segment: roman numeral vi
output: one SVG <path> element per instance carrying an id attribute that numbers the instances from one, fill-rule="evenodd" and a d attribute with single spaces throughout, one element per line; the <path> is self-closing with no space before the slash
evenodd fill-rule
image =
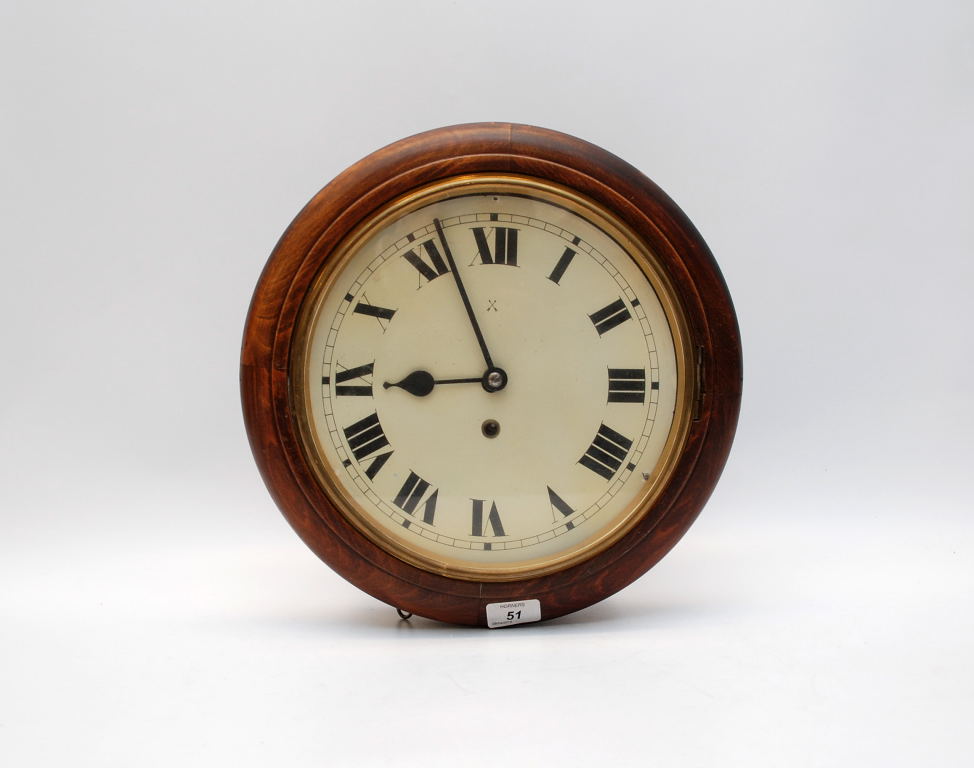
<path id="1" fill-rule="evenodd" d="M 472 499 L 472 514 L 471 535 L 479 537 L 487 536 L 487 526 L 491 528 L 492 536 L 506 536 L 497 508 L 496 503 L 492 502 L 485 523 L 484 516 L 484 509 L 485 501 L 478 499 Z M 485 548 L 489 548 L 490 544 L 485 544 Z"/>

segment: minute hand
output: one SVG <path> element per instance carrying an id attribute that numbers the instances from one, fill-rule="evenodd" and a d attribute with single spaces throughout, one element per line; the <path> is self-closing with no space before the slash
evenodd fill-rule
<path id="1" fill-rule="evenodd" d="M 433 222 L 463 303 L 485 360 L 488 371 L 493 370 L 494 366 L 482 333 L 460 275 L 455 261 L 445 236 L 441 223 L 438 218 L 434 218 Z"/>

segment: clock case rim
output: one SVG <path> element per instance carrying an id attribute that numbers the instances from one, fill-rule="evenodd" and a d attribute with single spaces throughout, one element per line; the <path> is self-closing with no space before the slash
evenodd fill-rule
<path id="1" fill-rule="evenodd" d="M 696 228 L 669 197 L 637 169 L 601 148 L 572 136 L 537 127 L 506 123 L 477 123 L 437 129 L 404 139 L 371 154 L 339 175 L 306 205 L 283 234 L 262 272 L 248 313 L 241 355 L 241 392 L 245 423 L 255 459 L 270 493 L 283 514 L 311 550 L 348 581 L 390 605 L 421 616 L 454 623 L 486 626 L 487 603 L 539 598 L 543 620 L 586 607 L 622 589 L 655 565 L 680 539 L 699 514 L 720 476 L 734 437 L 740 405 L 742 373 L 740 338 L 732 301 L 715 260 Z M 614 544 L 587 560 L 556 572 L 512 581 L 476 581 L 456 579 L 415 567 L 383 550 L 354 527 L 324 494 L 303 452 L 290 398 L 291 342 L 305 294 L 322 264 L 310 254 L 331 254 L 358 225 L 392 201 L 413 190 L 450 177 L 481 173 L 524 175 L 565 186 L 594 201 L 622 222 L 654 252 L 682 307 L 691 344 L 697 351 L 698 405 L 675 467 L 655 501 L 655 508 Z"/>

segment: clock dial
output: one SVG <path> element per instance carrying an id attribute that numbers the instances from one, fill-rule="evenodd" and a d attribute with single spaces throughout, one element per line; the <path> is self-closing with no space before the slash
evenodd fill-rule
<path id="1" fill-rule="evenodd" d="M 543 573 L 590 556 L 615 541 L 651 510 L 652 497 L 666 479 L 689 423 L 689 353 L 678 304 L 650 254 L 620 223 L 579 196 L 550 184 L 496 175 L 443 181 L 388 206 L 350 237 L 311 291 L 300 317 L 292 385 L 306 450 L 324 483 L 336 493 L 344 513 L 359 529 L 405 560 L 458 578 L 504 580 Z"/>

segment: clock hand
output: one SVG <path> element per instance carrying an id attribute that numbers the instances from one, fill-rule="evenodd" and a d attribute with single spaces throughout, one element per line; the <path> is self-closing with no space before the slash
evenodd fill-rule
<path id="1" fill-rule="evenodd" d="M 465 378 L 441 380 L 435 380 L 430 372 L 423 370 L 418 370 L 409 374 L 398 382 L 383 382 L 383 388 L 399 387 L 416 396 L 421 397 L 429 395 L 436 384 L 475 383 L 483 383 L 483 377 Z"/>
<path id="2" fill-rule="evenodd" d="M 458 289 L 461 298 L 484 357 L 488 370 L 495 369 L 480 328 L 478 323 L 455 261 L 446 239 L 441 223 L 438 218 L 434 218 L 433 222 Z"/>

